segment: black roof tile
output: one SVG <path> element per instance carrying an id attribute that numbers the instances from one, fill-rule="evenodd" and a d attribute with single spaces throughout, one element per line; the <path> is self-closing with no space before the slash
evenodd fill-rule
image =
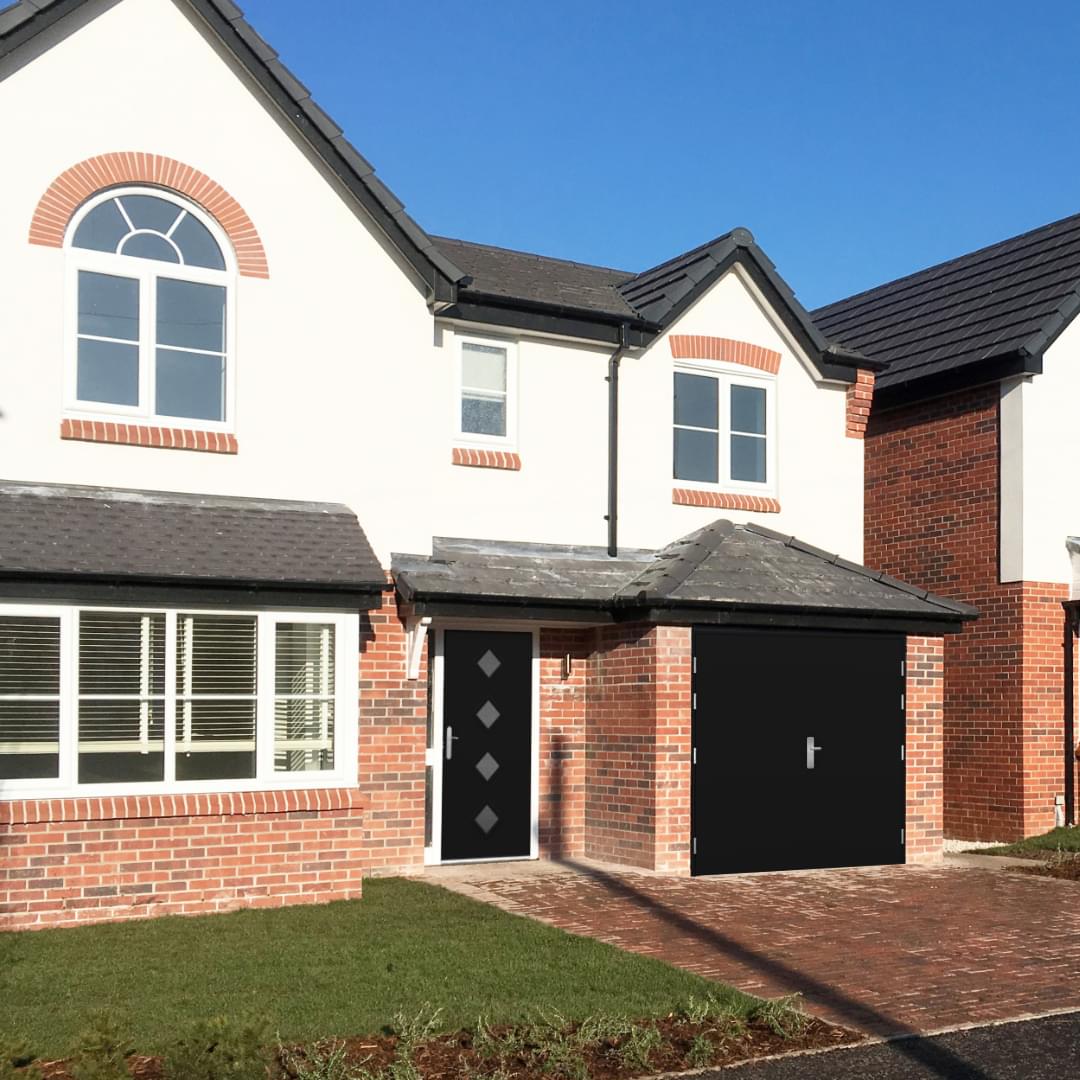
<path id="1" fill-rule="evenodd" d="M 949 374 L 976 379 L 987 361 L 1009 356 L 1036 357 L 1048 346 L 1080 306 L 1080 215 L 1075 215 L 815 310 L 813 319 L 826 335 L 888 365 L 878 377 L 878 387 L 887 393 L 891 388 L 912 387 L 933 376 Z"/>
<path id="2" fill-rule="evenodd" d="M 300 586 L 372 592 L 382 589 L 386 578 L 353 512 L 345 505 L 0 481 L 0 578 L 88 575 L 113 579 L 197 584 L 207 582 L 258 585 L 269 587 Z"/>

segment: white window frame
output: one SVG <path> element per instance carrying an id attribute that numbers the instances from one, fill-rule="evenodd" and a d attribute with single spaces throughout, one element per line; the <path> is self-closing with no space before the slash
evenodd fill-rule
<path id="1" fill-rule="evenodd" d="M 455 387 L 453 429 L 455 436 L 455 445 L 466 447 L 489 448 L 512 450 L 517 447 L 518 342 L 512 339 L 492 336 L 456 335 L 455 348 Z M 462 431 L 462 405 L 464 393 L 464 347 L 468 344 L 506 350 L 506 432 L 505 436 L 487 435 Z"/>
<path id="2" fill-rule="evenodd" d="M 59 777 L 0 780 L 0 802 L 15 799 L 157 795 L 355 787 L 358 782 L 359 616 L 338 611 L 305 611 L 214 608 L 197 606 L 61 604 L 0 603 L 0 615 L 60 618 L 60 688 Z M 79 784 L 77 728 L 78 694 L 78 613 L 82 611 L 108 611 L 166 614 L 164 780 L 151 782 Z M 183 614 L 256 617 L 257 622 L 256 777 L 245 779 L 175 781 L 176 719 L 178 696 L 175 691 L 177 620 Z M 321 771 L 274 772 L 276 688 L 274 682 L 275 648 L 274 625 L 284 623 L 327 623 L 335 626 L 335 722 L 334 769 Z"/>
<path id="3" fill-rule="evenodd" d="M 674 476 L 674 455 L 671 466 L 673 486 L 696 490 L 764 496 L 776 496 L 778 489 L 777 445 L 778 441 L 776 398 L 776 377 L 768 373 L 758 373 L 741 365 L 704 361 L 700 362 L 680 362 L 673 367 L 671 406 L 671 431 L 688 426 L 675 424 L 674 407 L 674 374 L 687 374 L 711 377 L 718 381 L 718 479 L 716 483 L 681 479 Z M 730 447 L 731 427 L 730 390 L 731 386 L 743 386 L 766 390 L 766 482 L 731 480 Z"/>
<path id="4" fill-rule="evenodd" d="M 63 415 L 78 419 L 148 423 L 155 426 L 234 433 L 236 425 L 236 289 L 237 267 L 230 242 L 216 222 L 196 205 L 166 190 L 147 185 L 130 185 L 105 190 L 82 206 L 70 222 L 65 239 L 66 258 L 65 349 Z M 154 411 L 156 366 L 156 281 L 160 278 L 220 286 L 225 289 L 225 420 L 219 421 L 159 414 Z M 78 315 L 79 271 L 87 271 L 139 281 L 139 404 L 135 406 L 82 401 L 77 396 L 79 322 Z M 98 205 L 124 195 L 149 195 L 174 204 L 204 225 L 220 248 L 227 268 L 222 271 L 73 247 L 73 239 L 81 222 Z"/>

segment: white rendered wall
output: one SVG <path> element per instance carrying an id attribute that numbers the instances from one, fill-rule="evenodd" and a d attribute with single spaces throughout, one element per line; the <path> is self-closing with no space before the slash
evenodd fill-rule
<path id="1" fill-rule="evenodd" d="M 0 478 L 344 502 L 356 511 L 384 564 L 392 551 L 428 552 L 433 534 L 602 545 L 606 542 L 607 349 L 521 337 L 518 388 L 520 473 L 453 466 L 457 331 L 437 326 L 403 268 L 308 153 L 172 0 L 121 0 L 24 67 L 0 70 L 0 106 L 6 145 L 22 149 L 6 159 L 0 207 Z M 64 322 L 65 256 L 62 250 L 29 245 L 26 234 L 37 201 L 55 177 L 82 159 L 124 149 L 162 154 L 200 169 L 228 190 L 251 216 L 266 248 L 271 278 L 236 280 L 236 457 L 60 440 L 64 341 L 75 329 Z M 622 365 L 620 543 L 629 546 L 659 546 L 718 517 L 753 519 L 854 559 L 861 557 L 863 443 L 845 436 L 845 389 L 815 384 L 776 322 L 736 273 L 719 282 L 673 329 L 743 340 L 781 352 L 777 414 L 779 515 L 759 515 L 676 506 L 671 503 L 672 358 L 665 338 Z"/>
<path id="2" fill-rule="evenodd" d="M 1017 433 L 1015 424 L 1001 432 L 1003 453 L 1014 448 L 1022 434 L 1023 517 L 1022 580 L 1064 584 L 1073 582 L 1073 560 L 1065 545 L 1067 537 L 1080 535 L 1080 487 L 1077 480 L 1080 463 L 1080 426 L 1077 422 L 1077 404 L 1080 400 L 1080 324 L 1074 320 L 1045 352 L 1042 374 L 1033 377 L 1022 388 L 1023 413 L 1021 433 Z"/>

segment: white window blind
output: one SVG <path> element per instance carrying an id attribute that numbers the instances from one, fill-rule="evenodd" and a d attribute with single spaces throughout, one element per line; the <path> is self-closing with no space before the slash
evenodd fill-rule
<path id="1" fill-rule="evenodd" d="M 286 772 L 333 769 L 334 764 L 335 637 L 333 625 L 317 623 L 278 623 L 276 628 L 275 671 L 275 771 Z"/>
<path id="2" fill-rule="evenodd" d="M 254 616 L 179 614 L 177 622 L 176 778 L 182 780 L 253 778 L 256 774 L 257 666 L 257 622 Z"/>
<path id="3" fill-rule="evenodd" d="M 0 616 L 0 779 L 24 779 L 55 778 L 59 775 L 60 701 L 60 619 L 28 616 Z"/>
<path id="4" fill-rule="evenodd" d="M 164 779 L 165 651 L 165 613 L 88 611 L 78 614 L 78 774 L 80 783 L 108 783 Z"/>

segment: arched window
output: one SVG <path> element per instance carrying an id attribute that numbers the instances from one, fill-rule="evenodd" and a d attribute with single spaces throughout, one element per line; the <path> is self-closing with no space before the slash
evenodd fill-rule
<path id="1" fill-rule="evenodd" d="M 67 396 L 68 409 L 83 413 L 185 421 L 185 426 L 229 427 L 233 406 L 230 355 L 232 269 L 216 224 L 195 206 L 159 189 L 134 187 L 109 190 L 88 201 L 73 218 L 68 231 L 73 327 Z"/>

